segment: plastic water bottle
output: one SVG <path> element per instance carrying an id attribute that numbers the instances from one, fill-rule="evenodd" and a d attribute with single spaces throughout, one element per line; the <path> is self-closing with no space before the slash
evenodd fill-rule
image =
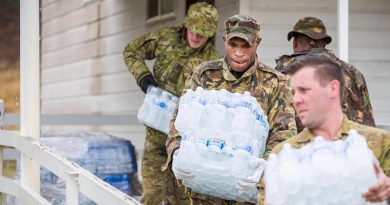
<path id="1" fill-rule="evenodd" d="M 169 96 L 170 94 L 166 91 L 162 91 L 161 97 L 159 98 L 155 101 L 155 105 L 158 109 L 157 112 L 157 116 L 158 116 L 155 120 L 153 124 L 155 126 L 154 128 L 161 131 L 165 133 L 168 133 L 169 122 L 170 118 L 169 119 L 170 114 L 169 111 L 170 111 L 168 106 L 169 104 Z"/>
<path id="2" fill-rule="evenodd" d="M 208 130 L 210 130 L 210 137 L 208 141 L 208 148 L 214 151 L 215 152 L 221 152 L 223 148 L 225 145 L 226 139 L 225 132 L 226 126 L 225 117 L 227 109 L 225 105 L 226 105 L 226 100 L 222 93 L 213 90 L 209 92 L 216 97 L 212 98 L 214 99 L 210 99 L 209 103 L 206 108 L 210 110 L 210 112 L 208 120 Z"/>
<path id="3" fill-rule="evenodd" d="M 175 123 L 175 127 L 179 132 L 183 132 L 185 129 L 186 125 L 189 125 L 188 120 L 189 122 L 191 118 L 187 116 L 190 116 L 192 108 L 190 104 L 192 100 L 194 94 L 193 90 L 189 89 L 188 89 L 185 94 L 181 97 L 180 96 L 179 105 L 179 111 L 177 115 Z"/>
<path id="4" fill-rule="evenodd" d="M 149 86 L 148 91 L 146 95 L 143 103 L 137 115 L 138 120 L 142 123 L 148 126 L 168 134 L 168 130 L 169 122 L 172 117 L 174 108 L 176 107 L 178 101 L 177 97 L 173 95 L 166 91 L 164 91 L 157 87 Z"/>
<path id="5" fill-rule="evenodd" d="M 250 99 L 246 96 L 240 98 L 237 96 L 239 99 L 235 107 L 235 113 L 234 118 L 232 123 L 232 127 L 231 134 L 236 152 L 247 155 L 253 155 L 251 135 L 252 134 L 251 130 L 253 129 L 254 118 L 251 111 L 252 103 Z M 248 93 L 243 94 L 248 96 Z"/>
<path id="6" fill-rule="evenodd" d="M 294 149 L 288 144 L 284 145 L 278 155 L 270 154 L 265 173 L 266 186 L 266 197 L 268 202 L 272 204 L 346 204 L 373 204 L 363 201 L 362 194 L 367 191 L 369 187 L 376 183 L 376 178 L 373 164 L 376 160 L 367 145 L 366 139 L 355 131 L 350 131 L 348 136 L 345 140 L 327 141 L 320 137 L 316 137 L 313 142 L 306 145 L 298 149 Z M 377 204 L 386 204 L 386 202 L 382 202 Z"/>
<path id="7" fill-rule="evenodd" d="M 185 123 L 186 130 L 183 132 L 188 134 L 189 135 L 195 135 L 195 132 L 199 127 L 200 122 L 202 113 L 204 112 L 204 108 L 202 96 L 203 94 L 203 89 L 198 89 L 198 87 L 194 93 L 193 93 L 189 103 L 189 110 L 187 110 L 187 115 L 183 117 L 186 118 Z M 181 112 L 180 109 L 179 112 Z"/>
<path id="8" fill-rule="evenodd" d="M 231 93 L 225 90 L 205 90 L 198 88 L 192 92 L 192 97 L 187 97 L 187 93 L 180 99 L 178 116 L 176 120 L 175 125 L 182 137 L 181 146 L 177 157 L 174 158 L 173 166 L 180 166 L 181 169 L 190 171 L 194 176 L 194 178 L 183 180 L 183 184 L 196 192 L 214 196 L 230 200 L 245 201 L 256 203 L 257 191 L 255 186 L 247 192 L 241 192 L 237 187 L 238 180 L 245 178 L 256 176 L 256 157 L 252 155 L 255 146 L 259 147 L 260 142 L 256 142 L 258 137 L 253 137 L 254 124 L 256 120 L 255 110 L 262 110 L 257 101 L 247 92 L 243 94 L 235 93 Z M 258 120 L 259 130 L 263 124 Z M 191 123 L 193 119 L 196 123 Z"/>
<path id="9" fill-rule="evenodd" d="M 260 157 L 264 154 L 266 141 L 268 136 L 268 132 L 266 133 L 265 134 L 265 129 L 266 129 L 263 122 L 263 118 L 266 118 L 259 104 L 254 102 L 252 112 L 255 118 L 252 129 L 253 131 L 252 137 L 253 143 L 253 147 L 254 151 L 253 152 L 254 156 Z"/>
<path id="10" fill-rule="evenodd" d="M 158 116 L 158 113 L 155 107 L 155 102 L 156 100 L 161 94 L 160 90 L 156 87 L 152 86 L 149 86 L 145 97 L 144 102 L 141 107 L 138 113 L 137 117 L 139 121 L 146 124 L 150 124 L 154 123 L 154 118 L 155 120 Z"/>

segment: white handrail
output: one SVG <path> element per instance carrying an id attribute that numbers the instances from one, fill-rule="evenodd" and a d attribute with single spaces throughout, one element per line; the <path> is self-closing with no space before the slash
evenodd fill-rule
<path id="1" fill-rule="evenodd" d="M 38 205 L 44 204 L 45 205 L 50 205 L 50 203 L 45 199 L 37 193 L 34 191 L 28 186 L 22 184 L 16 180 L 11 179 L 1 176 L 0 177 L 0 184 L 1 184 L 0 188 L 0 192 L 15 196 L 16 197 L 20 200 L 21 204 Z"/>
<path id="2" fill-rule="evenodd" d="M 67 204 L 78 205 L 78 192 L 80 192 L 93 201 L 98 204 L 135 205 L 140 205 L 140 203 L 131 197 L 123 193 L 100 179 L 96 176 L 74 163 L 61 156 L 40 143 L 40 142 L 30 137 L 23 137 L 18 132 L 10 131 L 0 131 L 0 145 L 5 146 L 13 147 L 20 151 L 23 154 L 30 157 L 52 172 L 60 178 L 66 181 L 66 194 Z M 47 201 L 45 200 L 38 194 L 26 186 L 0 176 L 0 191 L 15 196 L 21 200 L 28 199 L 37 204 L 46 204 Z"/>

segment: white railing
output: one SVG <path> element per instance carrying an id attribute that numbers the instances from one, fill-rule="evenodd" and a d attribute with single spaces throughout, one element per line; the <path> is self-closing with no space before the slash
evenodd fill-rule
<path id="1" fill-rule="evenodd" d="M 19 132 L 9 131 L 0 131 L 0 170 L 2 169 L 3 160 L 2 156 L 3 152 L 3 147 L 11 147 L 15 148 L 23 154 L 30 157 L 35 161 L 39 162 L 41 166 L 46 168 L 53 173 L 66 182 L 66 205 L 78 205 L 78 194 L 79 192 L 83 194 L 88 198 L 98 204 L 107 205 L 105 204 L 126 205 L 139 205 L 140 203 L 131 197 L 118 190 L 91 173 L 49 149 L 38 141 L 30 137 L 21 136 Z M 0 204 L 5 204 L 5 194 L 15 196 L 21 204 L 27 204 L 31 205 L 40 204 L 51 204 L 40 195 L 41 194 L 34 191 L 28 186 L 16 180 L 8 178 L 2 176 L 2 172 L 0 171 L 0 187 L 1 196 Z"/>

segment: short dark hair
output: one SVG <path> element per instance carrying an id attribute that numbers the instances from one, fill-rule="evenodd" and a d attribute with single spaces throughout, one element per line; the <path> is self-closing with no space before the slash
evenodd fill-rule
<path id="1" fill-rule="evenodd" d="M 311 48 L 325 48 L 327 44 L 327 39 L 314 39 L 304 34 L 296 33 L 291 36 L 294 37 L 294 39 L 302 44 L 302 43 L 306 43 L 310 45 L 308 46 Z"/>
<path id="2" fill-rule="evenodd" d="M 304 67 L 309 66 L 313 67 L 315 69 L 315 73 L 316 77 L 320 80 L 320 85 L 324 86 L 328 83 L 333 80 L 339 81 L 340 85 L 340 101 L 342 101 L 344 90 L 345 83 L 344 78 L 344 73 L 342 68 L 339 63 L 332 58 L 328 55 L 324 53 L 308 53 L 310 54 L 303 55 L 296 57 L 294 62 L 290 65 L 288 70 L 288 74 L 293 75 Z"/>

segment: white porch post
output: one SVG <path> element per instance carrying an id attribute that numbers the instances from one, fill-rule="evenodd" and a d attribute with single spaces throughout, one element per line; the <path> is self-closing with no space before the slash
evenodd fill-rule
<path id="1" fill-rule="evenodd" d="M 239 14 L 248 15 L 249 15 L 250 11 L 250 1 L 248 0 L 239 0 Z"/>
<path id="2" fill-rule="evenodd" d="M 20 2 L 20 74 L 20 99 L 21 131 L 21 135 L 31 137 L 38 140 L 40 136 L 40 38 L 39 0 L 25 0 Z M 39 164 L 28 156 L 22 154 L 21 159 L 21 183 L 25 184 L 32 188 L 35 191 L 39 193 L 40 189 L 39 172 Z"/>
<path id="3" fill-rule="evenodd" d="M 340 59 L 344 60 L 344 61 L 348 62 L 349 58 L 349 18 L 349 1 L 347 0 L 338 0 L 337 11 L 338 9 L 338 30 L 337 28 L 338 34 L 338 51 Z"/>

